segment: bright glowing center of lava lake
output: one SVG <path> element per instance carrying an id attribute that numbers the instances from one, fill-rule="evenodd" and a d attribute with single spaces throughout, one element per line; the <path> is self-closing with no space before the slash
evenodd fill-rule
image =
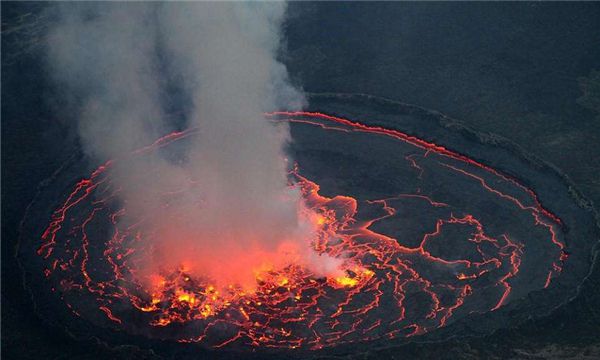
<path id="1" fill-rule="evenodd" d="M 545 287 L 559 274 L 566 256 L 561 238 L 560 220 L 541 205 L 535 193 L 516 180 L 467 157 L 397 131 L 365 125 L 319 113 L 270 113 L 271 118 L 338 140 L 347 136 L 380 140 L 382 151 L 403 145 L 394 166 L 405 166 L 405 172 L 393 175 L 412 180 L 413 191 L 394 192 L 383 198 L 369 198 L 368 194 L 324 196 L 316 182 L 303 173 L 303 161 L 290 174 L 291 185 L 301 191 L 309 219 L 317 231 L 310 245 L 314 254 L 338 259 L 342 271 L 328 277 L 317 276 L 300 264 L 256 270 L 256 288 L 249 291 L 235 284 L 216 286 L 210 279 L 190 274 L 187 263 L 152 275 L 149 281 L 138 274 L 141 247 L 136 245 L 152 234 L 144 234 L 137 223 L 123 225 L 120 221 L 128 209 L 116 200 L 120 190 L 112 182 L 112 170 L 117 162 L 135 162 L 152 152 L 185 141 L 195 135 L 194 131 L 174 133 L 122 159 L 110 161 L 79 182 L 54 213 L 37 254 L 47 260 L 45 275 L 73 313 L 102 326 L 112 326 L 156 338 L 201 343 L 209 347 L 264 347 L 317 349 L 348 342 L 419 335 L 444 326 L 471 313 L 482 313 L 498 309 L 517 296 Z M 471 193 L 496 211 L 473 213 L 469 207 Z M 514 227 L 507 227 L 507 218 L 520 218 Z M 330 168 L 343 168 L 343 164 L 331 162 Z M 375 175 L 364 172 L 356 181 Z M 381 187 L 387 186 L 386 177 L 381 175 Z M 350 164 L 339 173 L 353 170 Z"/>

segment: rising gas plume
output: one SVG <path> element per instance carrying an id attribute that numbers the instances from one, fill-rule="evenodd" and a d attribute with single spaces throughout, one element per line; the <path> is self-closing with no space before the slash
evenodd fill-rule
<path id="1" fill-rule="evenodd" d="M 288 174 L 291 164 L 283 150 L 289 137 L 288 124 L 275 125 L 263 117 L 264 112 L 282 108 L 299 109 L 304 103 L 302 93 L 290 83 L 285 66 L 277 60 L 282 41 L 280 32 L 286 9 L 284 2 L 270 3 L 84 4 L 59 6 L 56 20 L 48 36 L 48 62 L 51 75 L 76 114 L 82 147 L 95 162 L 103 162 L 150 144 L 161 135 L 173 130 L 198 129 L 198 136 L 184 151 L 175 155 L 157 152 L 141 161 L 118 168 L 116 177 L 120 188 L 119 200 L 127 205 L 127 214 L 119 220 L 124 227 L 140 221 L 145 236 L 135 244 L 137 256 L 144 256 L 136 273 L 150 280 L 179 268 L 195 276 L 207 277 L 219 285 L 237 284 L 252 289 L 259 272 L 293 263 L 304 265 L 319 276 L 336 271 L 340 261 L 316 253 L 310 246 L 318 219 L 304 206 L 299 190 L 289 183 Z M 174 111 L 184 121 L 166 121 Z M 184 188 L 186 195 L 176 196 Z"/>

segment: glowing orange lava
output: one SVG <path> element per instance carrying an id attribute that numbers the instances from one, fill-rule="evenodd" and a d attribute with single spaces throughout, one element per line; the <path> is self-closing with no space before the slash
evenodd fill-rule
<path id="1" fill-rule="evenodd" d="M 301 168 L 295 167 L 290 174 L 290 185 L 301 191 L 309 218 L 316 230 L 310 246 L 315 255 L 337 258 L 342 265 L 342 272 L 326 278 L 313 274 L 300 264 L 256 270 L 256 286 L 250 291 L 236 283 L 217 287 L 210 279 L 192 275 L 184 265 L 152 275 L 150 280 L 139 278 L 135 244 L 150 235 L 141 233 L 139 223 L 125 226 L 119 221 L 127 212 L 126 207 L 113 204 L 119 192 L 111 182 L 111 169 L 118 161 L 134 161 L 138 157 L 194 135 L 194 130 L 168 135 L 122 159 L 109 161 L 77 184 L 53 215 L 50 223 L 42 235 L 38 253 L 48 264 L 45 274 L 76 316 L 85 316 L 104 326 L 111 326 L 157 338 L 199 343 L 216 348 L 228 346 L 318 349 L 348 342 L 419 335 L 446 325 L 457 312 L 491 312 L 505 305 L 511 294 L 513 280 L 519 276 L 525 247 L 507 233 L 492 237 L 486 230 L 485 224 L 472 214 L 449 212 L 435 221 L 434 226 L 424 233 L 418 246 L 405 246 L 401 240 L 373 231 L 373 225 L 397 215 L 397 202 L 405 200 L 418 201 L 433 209 L 447 209 L 449 204 L 422 193 L 407 193 L 384 199 L 359 200 L 348 195 L 327 197 L 321 195 L 319 185 L 301 175 Z M 563 243 L 557 234 L 561 225 L 560 219 L 542 206 L 535 193 L 513 178 L 460 154 L 395 130 L 374 127 L 318 113 L 269 113 L 273 119 L 321 127 L 326 131 L 359 132 L 388 137 L 412 144 L 425 154 L 435 153 L 455 162 L 441 165 L 450 172 L 479 184 L 481 188 L 532 219 L 532 226 L 546 232 L 545 241 L 556 256 L 538 287 L 547 287 L 560 272 L 566 257 Z M 437 250 L 439 239 L 454 227 L 468 233 L 465 247 L 473 254 L 451 256 Z M 498 178 L 515 189 L 511 194 L 502 190 L 481 175 L 455 163 L 464 164 Z M 424 171 L 413 154 L 405 157 L 421 178 Z M 371 216 L 358 216 L 362 208 L 372 208 Z"/>

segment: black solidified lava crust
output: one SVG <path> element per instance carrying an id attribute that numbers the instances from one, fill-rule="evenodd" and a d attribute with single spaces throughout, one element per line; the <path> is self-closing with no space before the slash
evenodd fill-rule
<path id="1" fill-rule="evenodd" d="M 406 104 L 365 95 L 329 94 L 315 94 L 310 96 L 309 110 L 398 131 L 431 142 L 468 157 L 515 179 L 536 193 L 542 206 L 561 220 L 561 240 L 565 246 L 566 260 L 560 264 L 562 268 L 548 287 L 522 285 L 522 289 L 496 310 L 462 315 L 447 325 L 417 336 L 389 338 L 345 344 L 320 350 L 266 350 L 258 348 L 243 354 L 245 358 L 264 358 L 351 357 L 361 354 L 388 354 L 399 348 L 423 353 L 423 347 L 452 346 L 457 341 L 502 341 L 503 336 L 510 342 L 512 329 L 519 329 L 545 318 L 578 296 L 582 284 L 588 277 L 594 266 L 600 232 L 597 215 L 591 203 L 580 195 L 566 176 L 557 169 L 526 153 L 510 141 L 491 134 L 480 133 L 437 112 Z M 43 182 L 22 223 L 18 259 L 23 269 L 25 285 L 31 293 L 36 312 L 50 325 L 60 327 L 77 339 L 97 341 L 119 352 L 136 354 L 142 357 L 193 358 L 207 356 L 239 358 L 240 354 L 234 351 L 207 350 L 197 345 L 150 339 L 142 334 L 133 335 L 109 326 L 102 326 L 84 317 L 74 317 L 57 294 L 53 292 L 43 273 L 44 263 L 36 254 L 41 234 L 47 225 L 52 212 L 79 179 L 88 175 L 94 169 L 87 166 L 79 150 L 73 149 L 76 154 L 50 178 Z M 412 185 L 389 179 L 389 164 L 397 160 L 397 154 L 389 153 L 384 158 L 376 147 L 381 143 L 362 140 L 352 143 L 341 133 L 334 138 L 340 143 L 319 141 L 307 125 L 291 123 L 292 142 L 289 151 L 302 170 L 302 175 L 318 183 L 324 196 L 350 195 L 358 199 L 372 199 L 396 191 L 396 186 Z M 393 223 L 373 225 L 378 231 L 391 236 L 406 230 L 410 223 L 403 223 L 404 228 L 396 229 Z M 472 206 L 492 217 L 493 205 L 483 202 Z M 345 161 L 344 146 L 353 147 L 353 159 Z M 451 249 L 438 244 L 436 251 L 452 256 Z M 368 164 L 370 171 L 355 170 L 356 164 Z M 441 190 L 436 195 L 451 197 Z M 509 217 L 501 221 L 510 224 Z"/>

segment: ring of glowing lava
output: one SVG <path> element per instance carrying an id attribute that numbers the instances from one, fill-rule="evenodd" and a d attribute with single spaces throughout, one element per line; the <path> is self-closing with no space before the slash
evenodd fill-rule
<path id="1" fill-rule="evenodd" d="M 515 177 L 476 160 L 401 131 L 314 112 L 268 113 L 270 119 L 289 122 L 294 140 L 290 151 L 299 165 L 290 171 L 290 185 L 301 190 L 307 208 L 317 214 L 318 233 L 311 245 L 316 252 L 344 259 L 344 275 L 319 279 L 298 265 L 257 274 L 257 290 L 247 293 L 233 284 L 226 289 L 216 289 L 208 279 L 194 278 L 183 268 L 157 274 L 151 287 L 136 277 L 135 243 L 153 235 L 141 233 L 139 224 L 122 225 L 119 220 L 128 210 L 117 198 L 120 190 L 111 179 L 114 166 L 134 162 L 155 151 L 166 151 L 194 138 L 194 130 L 173 133 L 123 158 L 109 161 L 75 184 L 52 213 L 50 222 L 37 239 L 35 267 L 42 267 L 46 285 L 66 305 L 71 317 L 80 318 L 102 328 L 112 328 L 146 337 L 198 343 L 211 348 L 301 348 L 313 350 L 340 344 L 381 339 L 408 338 L 427 334 L 469 317 L 497 311 L 533 291 L 551 287 L 569 263 L 564 220 L 544 206 L 537 193 Z M 165 195 L 165 207 L 170 197 L 185 196 L 186 189 L 176 189 Z"/>

